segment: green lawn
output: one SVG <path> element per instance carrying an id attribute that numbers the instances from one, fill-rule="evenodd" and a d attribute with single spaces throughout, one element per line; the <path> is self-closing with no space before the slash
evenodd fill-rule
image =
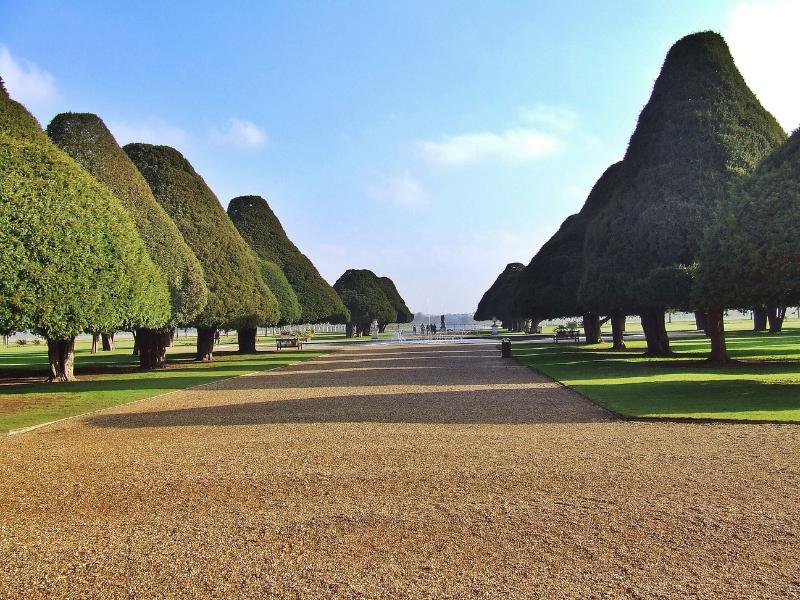
<path id="1" fill-rule="evenodd" d="M 670 359 L 652 359 L 641 356 L 645 342 L 627 342 L 630 352 L 610 352 L 608 343 L 590 346 L 570 344 L 548 345 L 529 343 L 515 343 L 513 353 L 520 361 L 576 390 L 595 402 L 625 416 L 675 418 L 790 421 L 800 422 L 800 329 L 794 321 L 782 334 L 767 334 L 741 330 L 728 334 L 728 348 L 736 362 L 723 368 L 710 366 L 704 362 L 709 348 L 708 340 L 702 336 L 672 340 L 672 347 L 676 354 Z"/>
<path id="2" fill-rule="evenodd" d="M 131 340 L 121 340 L 115 351 L 90 354 L 88 342 L 78 342 L 76 349 L 76 375 L 79 380 L 71 383 L 15 382 L 8 374 L 45 376 L 47 367 L 47 346 L 0 346 L 0 432 L 21 428 L 198 385 L 257 371 L 273 369 L 319 356 L 325 352 L 310 350 L 299 352 L 266 352 L 253 355 L 240 355 L 234 352 L 216 352 L 214 361 L 209 363 L 196 363 L 192 352 L 193 338 L 182 338 L 169 354 L 169 365 L 167 369 L 145 372 L 136 369 L 137 359 L 131 356 Z"/>

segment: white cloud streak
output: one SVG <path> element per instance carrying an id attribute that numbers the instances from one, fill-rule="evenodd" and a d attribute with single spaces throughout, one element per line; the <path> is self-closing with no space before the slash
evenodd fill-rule
<path id="1" fill-rule="evenodd" d="M 515 163 L 540 159 L 557 153 L 562 147 L 562 141 L 552 134 L 532 129 L 518 128 L 503 131 L 499 133 L 487 131 L 467 133 L 453 136 L 447 136 L 437 141 L 419 141 L 419 148 L 424 158 L 433 165 L 455 167 L 488 160 L 498 160 L 510 163 Z"/>
<path id="2" fill-rule="evenodd" d="M 521 117 L 524 122 L 541 126 L 563 133 L 568 133 L 576 128 L 578 121 L 577 113 L 565 108 L 539 104 L 522 111 Z"/>
<path id="3" fill-rule="evenodd" d="M 800 55 L 800 38 L 797 34 L 797 25 L 800 21 L 800 0 L 774 0 L 769 2 L 741 2 L 729 13 L 725 35 L 737 65 L 751 88 L 765 107 L 770 110 L 783 127 L 790 131 L 800 126 L 800 80 L 796 75 L 797 59 Z"/>
<path id="4" fill-rule="evenodd" d="M 0 44 L 0 74 L 11 97 L 24 104 L 47 102 L 58 98 L 59 96 L 54 77 L 47 71 L 39 68 L 33 63 L 15 58 L 6 46 Z"/>
<path id="5" fill-rule="evenodd" d="M 260 147 L 267 143 L 268 139 L 266 132 L 250 121 L 234 117 L 229 119 L 223 128 L 212 127 L 209 132 L 210 138 L 215 142 L 222 145 L 228 145 L 249 148 L 255 148 Z"/>
<path id="6" fill-rule="evenodd" d="M 384 203 L 407 209 L 416 209 L 421 208 L 427 205 L 427 194 L 421 184 L 408 173 L 399 176 L 391 178 L 378 185 L 371 185 L 367 187 L 367 195 L 374 200 Z"/>

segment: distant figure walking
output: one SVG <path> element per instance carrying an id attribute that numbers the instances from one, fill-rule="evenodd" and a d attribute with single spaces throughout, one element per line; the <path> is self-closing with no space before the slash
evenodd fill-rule
<path id="1" fill-rule="evenodd" d="M 416 335 L 417 333 L 417 328 L 415 323 L 413 326 L 413 334 Z"/>

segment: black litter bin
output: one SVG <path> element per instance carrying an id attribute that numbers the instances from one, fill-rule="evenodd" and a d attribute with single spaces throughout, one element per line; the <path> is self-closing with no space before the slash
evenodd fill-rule
<path id="1" fill-rule="evenodd" d="M 501 354 L 502 358 L 511 358 L 511 340 L 507 338 L 503 338 L 501 342 Z"/>

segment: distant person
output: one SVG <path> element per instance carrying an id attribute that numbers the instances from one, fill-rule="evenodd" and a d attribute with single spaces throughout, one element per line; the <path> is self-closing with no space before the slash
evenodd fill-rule
<path id="1" fill-rule="evenodd" d="M 415 323 L 413 326 L 413 334 L 416 335 L 417 333 L 417 328 Z"/>

